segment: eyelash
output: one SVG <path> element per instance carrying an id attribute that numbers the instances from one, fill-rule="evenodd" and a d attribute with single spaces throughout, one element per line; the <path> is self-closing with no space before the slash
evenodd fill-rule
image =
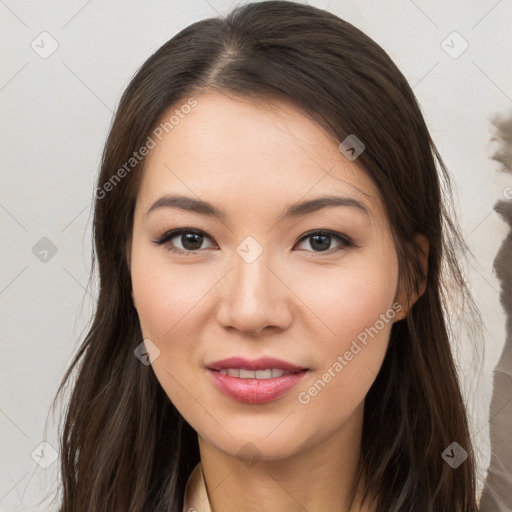
<path id="1" fill-rule="evenodd" d="M 337 240 L 341 243 L 341 246 L 333 250 L 329 249 L 325 251 L 308 251 L 320 256 L 323 255 L 331 255 L 334 253 L 345 249 L 358 247 L 352 240 L 345 235 L 329 230 L 318 230 L 307 233 L 296 242 L 299 243 L 317 235 L 325 235 Z M 153 240 L 153 243 L 158 246 L 162 246 L 173 239 L 184 234 L 194 234 L 203 236 L 211 240 L 211 238 L 203 231 L 191 228 L 178 228 L 165 233 L 156 240 Z M 175 254 L 186 257 L 191 256 L 195 253 L 199 252 L 201 250 L 182 250 L 172 246 L 170 244 L 166 249 Z"/>

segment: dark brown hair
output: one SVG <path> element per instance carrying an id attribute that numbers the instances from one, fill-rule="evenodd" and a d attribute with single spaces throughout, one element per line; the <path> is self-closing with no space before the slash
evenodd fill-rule
<path id="1" fill-rule="evenodd" d="M 430 136 L 412 89 L 385 51 L 356 27 L 328 12 L 309 6 L 283 0 L 241 5 L 224 18 L 207 19 L 190 25 L 158 49 L 138 70 L 122 96 L 104 150 L 95 201 L 93 232 L 100 285 L 97 307 L 87 335 L 58 388 L 57 397 L 75 370 L 76 374 L 61 436 L 62 512 L 181 511 L 186 482 L 199 457 L 196 433 L 170 402 L 150 367 L 140 363 L 133 352 L 143 339 L 133 302 L 128 260 L 135 203 L 144 160 L 114 183 L 111 178 L 143 146 L 168 109 L 210 90 L 245 98 L 291 101 L 340 142 L 353 133 L 366 147 L 357 160 L 380 189 L 390 224 L 399 261 L 399 285 L 408 297 L 423 276 L 412 236 L 422 232 L 430 241 L 426 290 L 404 320 L 393 324 L 388 351 L 381 369 L 365 400 L 360 481 L 365 483 L 363 499 L 374 503 L 378 512 L 476 512 L 475 465 L 464 404 L 450 347 L 446 292 L 459 288 L 471 310 L 474 306 L 457 259 L 467 249 L 442 195 L 451 193 L 449 175 Z M 468 459 L 453 470 L 440 455 L 454 441 L 468 451 Z"/>

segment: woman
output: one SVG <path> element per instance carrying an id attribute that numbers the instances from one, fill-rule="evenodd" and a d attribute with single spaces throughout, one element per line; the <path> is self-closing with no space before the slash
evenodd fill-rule
<path id="1" fill-rule="evenodd" d="M 225 19 L 209 19 L 191 25 L 172 38 L 144 63 L 123 94 L 106 144 L 95 196 L 94 235 L 100 282 L 98 305 L 91 328 L 58 391 L 76 368 L 77 374 L 62 437 L 63 511 L 342 511 L 347 512 L 476 511 L 475 469 L 465 409 L 450 348 L 446 318 L 446 284 L 457 286 L 472 306 L 455 254 L 465 246 L 445 208 L 443 184 L 449 193 L 449 176 L 431 139 L 412 90 L 387 54 L 361 31 L 328 12 L 297 3 L 273 1 L 239 6 Z"/>

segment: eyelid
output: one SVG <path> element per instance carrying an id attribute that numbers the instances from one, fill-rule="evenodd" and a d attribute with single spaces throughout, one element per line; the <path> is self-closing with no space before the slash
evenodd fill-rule
<path id="1" fill-rule="evenodd" d="M 320 229 L 311 230 L 301 236 L 298 241 L 293 245 L 295 246 L 303 241 L 316 235 L 326 235 L 341 242 L 341 248 L 332 248 L 325 251 L 319 251 L 305 250 L 310 253 L 316 256 L 329 255 L 340 251 L 360 247 L 351 238 L 344 234 L 332 230 L 318 228 Z M 194 228 L 188 228 L 177 228 L 168 231 L 152 242 L 158 246 L 162 246 L 167 242 L 183 234 L 190 233 L 200 235 L 212 241 L 212 237 L 202 230 Z M 174 247 L 166 248 L 171 252 L 186 256 L 192 255 L 204 251 L 200 249 L 194 250 L 184 250 Z"/>
<path id="2" fill-rule="evenodd" d="M 175 238 L 181 235 L 190 233 L 203 236 L 205 238 L 212 240 L 212 237 L 205 232 L 199 229 L 193 228 L 176 228 L 166 232 L 161 236 L 155 240 L 153 240 L 153 243 L 158 246 L 162 246 L 166 243 Z M 202 250 L 194 250 L 196 251 L 178 249 L 180 248 L 171 247 L 166 249 L 170 251 L 179 254 L 193 255 L 192 254 L 200 252 Z"/>
<path id="3" fill-rule="evenodd" d="M 354 247 L 355 249 L 359 246 L 349 237 L 341 233 L 327 229 L 317 229 L 308 232 L 303 235 L 294 246 L 303 241 L 316 235 L 326 235 L 330 237 L 339 241 L 341 245 L 341 248 L 332 248 L 326 251 L 314 252 L 316 251 L 306 251 L 318 256 L 336 253 L 336 252 Z"/>

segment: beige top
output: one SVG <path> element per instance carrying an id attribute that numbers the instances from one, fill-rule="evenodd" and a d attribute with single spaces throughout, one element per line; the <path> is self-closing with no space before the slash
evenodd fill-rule
<path id="1" fill-rule="evenodd" d="M 203 473 L 201 463 L 199 462 L 192 472 L 187 482 L 185 491 L 184 504 L 182 512 L 212 512 L 211 509 L 208 497 Z M 480 502 L 480 495 L 478 498 L 478 502 Z"/>
<path id="2" fill-rule="evenodd" d="M 184 501 L 183 512 L 211 512 L 211 509 L 208 497 L 201 463 L 199 462 L 194 469 L 191 474 L 186 485 Z"/>

